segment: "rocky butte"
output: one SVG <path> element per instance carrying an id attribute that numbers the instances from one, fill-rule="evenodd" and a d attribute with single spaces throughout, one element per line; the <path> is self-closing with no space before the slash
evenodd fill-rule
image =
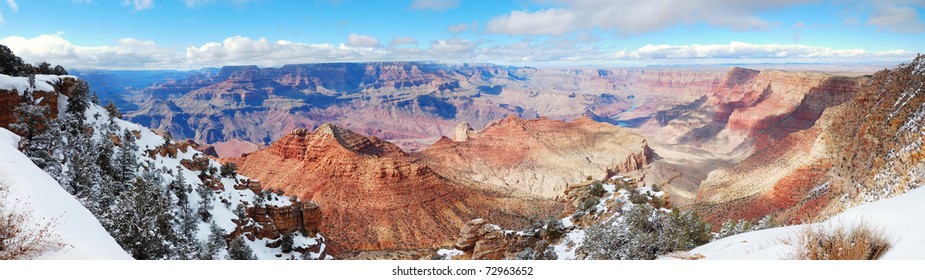
<path id="1" fill-rule="evenodd" d="M 254 152 L 235 160 L 240 164 L 239 172 L 260 180 L 263 186 L 281 189 L 288 194 L 315 201 L 324 213 L 319 230 L 328 234 L 332 253 L 359 250 L 387 250 L 437 247 L 450 245 L 458 230 L 458 225 L 478 217 L 490 217 L 507 224 L 523 226 L 533 217 L 554 213 L 559 206 L 552 202 L 526 200 L 466 187 L 440 175 L 419 160 L 408 155 L 395 145 L 374 137 L 361 135 L 336 125 L 325 124 L 312 131 L 302 129 L 294 130 L 265 149 Z"/>
<path id="2" fill-rule="evenodd" d="M 581 181 L 588 177 L 605 179 L 613 175 L 642 169 L 657 157 L 649 147 L 645 138 L 629 130 L 605 123 L 597 122 L 585 117 L 569 122 L 542 118 L 530 120 L 510 116 L 504 119 L 491 123 L 483 130 L 476 132 L 463 123 L 456 129 L 456 142 L 444 137 L 417 155 L 441 174 L 468 185 L 479 186 L 495 191 L 512 193 L 523 196 L 551 199 L 560 198 L 568 184 Z"/>

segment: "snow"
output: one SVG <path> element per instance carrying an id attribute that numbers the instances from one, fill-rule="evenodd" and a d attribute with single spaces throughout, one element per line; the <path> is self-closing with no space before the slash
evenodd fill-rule
<path id="1" fill-rule="evenodd" d="M 9 90 L 15 90 L 20 94 L 24 93 L 28 89 L 30 89 L 29 84 L 27 77 L 16 77 L 0 74 L 0 89 Z M 62 79 L 67 77 L 72 78 L 77 78 L 73 76 L 42 75 L 35 75 L 35 87 L 31 89 L 37 91 L 51 92 L 55 91 L 53 85 Z"/>
<path id="2" fill-rule="evenodd" d="M 437 255 L 441 256 L 441 259 L 446 260 L 450 260 L 455 256 L 463 255 L 464 253 L 465 252 L 455 249 L 440 249 L 437 251 Z"/>
<path id="3" fill-rule="evenodd" d="M 732 236 L 706 244 L 691 251 L 692 254 L 702 254 L 708 259 L 763 259 L 768 260 L 788 258 L 796 248 L 797 243 L 789 240 L 796 240 L 800 232 L 810 226 L 821 226 L 829 229 L 841 226 L 849 228 L 860 223 L 866 223 L 875 229 L 883 231 L 892 246 L 880 259 L 925 259 L 925 225 L 918 216 L 925 211 L 925 188 L 919 188 L 892 198 L 865 204 L 852 208 L 819 224 L 790 226 L 751 232 Z"/>
<path id="4" fill-rule="evenodd" d="M 553 248 L 555 251 L 557 258 L 561 260 L 573 260 L 577 259 L 576 252 L 578 248 L 583 242 L 585 238 L 585 230 L 573 230 L 568 233 L 559 244 L 554 245 Z"/>
<path id="5" fill-rule="evenodd" d="M 57 250 L 46 252 L 34 257 L 38 259 L 131 259 L 99 223 L 94 216 L 47 174 L 35 165 L 23 154 L 17 150 L 19 137 L 6 129 L 0 128 L 0 182 L 8 187 L 8 194 L 6 200 L 1 202 L 7 205 L 17 205 L 19 210 L 31 212 L 33 222 L 54 221 L 53 232 L 64 246 Z"/>
<path id="6" fill-rule="evenodd" d="M 29 88 L 28 78 L 22 77 L 13 77 L 5 75 L 0 74 L 0 89 L 9 90 L 16 90 L 21 95 L 25 90 Z"/>
<path id="7" fill-rule="evenodd" d="M 195 157 L 205 157 L 205 155 L 191 148 L 185 151 L 178 149 L 176 158 L 166 157 L 157 155 L 152 159 L 146 151 L 157 148 L 165 143 L 165 138 L 143 126 L 119 119 L 113 119 L 120 130 L 138 131 L 139 137 L 135 139 L 139 149 L 135 152 L 139 160 L 151 164 L 154 168 L 170 170 L 174 173 L 181 172 L 187 183 L 195 188 L 203 183 L 198 176 L 200 172 L 190 170 L 180 164 L 183 159 L 191 160 Z M 237 226 L 234 221 L 238 218 L 233 211 L 242 202 L 252 203 L 257 195 L 249 189 L 239 190 L 233 189 L 237 182 L 250 179 L 246 177 L 238 175 L 233 178 L 221 178 L 223 189 L 219 191 L 214 191 L 211 197 L 212 211 L 212 221 L 226 234 L 233 232 Z M 247 244 L 251 247 L 258 259 L 302 259 L 302 254 L 297 252 L 287 253 L 282 253 L 280 248 L 270 248 L 266 246 L 277 239 L 257 239 L 253 241 L 245 239 Z M 109 119 L 109 113 L 102 107 L 94 104 L 89 107 L 86 114 L 89 123 L 98 128 L 105 126 Z M 293 238 L 293 247 L 306 247 L 318 245 L 322 248 L 319 252 L 325 252 L 324 237 L 320 234 L 316 237 L 306 237 L 296 233 Z M 289 197 L 272 194 L 261 205 L 268 206 L 287 206 L 291 205 Z M 210 233 L 209 223 L 200 220 L 197 225 L 198 231 L 196 236 L 199 241 L 207 241 Z M 194 212 L 198 211 L 201 199 L 194 191 L 188 198 L 190 207 Z M 166 173 L 162 176 L 165 182 L 172 182 L 178 174 L 171 175 Z M 220 170 L 221 164 L 210 159 L 209 166 Z M 321 253 L 310 253 L 309 258 L 316 259 L 321 258 Z M 222 250 L 217 257 L 227 256 L 226 250 Z M 221 200 L 228 201 L 227 207 Z M 102 137 L 101 134 L 93 137 Z"/>
<path id="8" fill-rule="evenodd" d="M 572 215 L 567 217 L 560 220 L 564 228 L 569 228 L 574 226 L 574 223 L 572 219 Z"/>

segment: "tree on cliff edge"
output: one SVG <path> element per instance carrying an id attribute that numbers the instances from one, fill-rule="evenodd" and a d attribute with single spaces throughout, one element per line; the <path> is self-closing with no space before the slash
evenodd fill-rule
<path id="1" fill-rule="evenodd" d="M 0 45 L 0 74 L 12 76 L 23 76 L 23 66 L 24 64 L 21 58 L 17 57 L 8 47 L 4 45 Z"/>
<path id="2" fill-rule="evenodd" d="M 58 120 L 46 118 L 47 107 L 38 104 L 33 100 L 31 95 L 27 92 L 19 106 L 16 107 L 14 115 L 18 121 L 10 126 L 13 131 L 22 136 L 22 138 L 19 144 L 19 149 L 27 156 L 40 168 L 57 180 L 61 180 L 61 164 L 58 158 L 61 137 L 59 127 Z"/>

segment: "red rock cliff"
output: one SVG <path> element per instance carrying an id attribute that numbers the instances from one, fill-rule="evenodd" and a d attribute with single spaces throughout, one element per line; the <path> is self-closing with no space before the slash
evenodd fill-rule
<path id="1" fill-rule="evenodd" d="M 357 134 L 336 125 L 326 124 L 313 131 L 295 130 L 276 142 L 267 149 L 252 153 L 240 160 L 239 172 L 243 175 L 261 180 L 263 187 L 281 188 L 288 194 L 315 201 L 324 213 L 319 230 L 327 235 L 333 250 L 376 250 L 426 248 L 450 244 L 460 224 L 476 217 L 493 217 L 512 224 L 519 224 L 525 221 L 523 214 L 549 208 L 540 203 L 535 208 L 512 210 L 517 202 L 499 203 L 500 199 L 450 181 L 434 172 L 431 168 L 406 154 L 394 145 L 376 138 Z"/>

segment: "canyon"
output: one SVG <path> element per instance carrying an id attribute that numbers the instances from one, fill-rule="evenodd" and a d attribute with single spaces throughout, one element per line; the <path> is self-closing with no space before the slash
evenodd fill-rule
<path id="1" fill-rule="evenodd" d="M 449 65 L 426 62 L 292 64 L 275 69 L 246 66 L 204 70 L 162 81 L 123 97 L 137 108 L 126 113 L 130 118 L 176 137 L 213 145 L 218 156 L 238 164 L 242 174 L 260 180 L 264 187 L 316 202 L 325 214 L 319 226 L 327 234 L 331 252 L 383 251 L 450 247 L 462 224 L 481 217 L 505 228 L 521 228 L 539 220 L 563 215 L 567 186 L 590 179 L 605 180 L 615 175 L 628 176 L 664 190 L 673 206 L 698 212 L 715 227 L 729 219 L 756 220 L 769 215 L 784 224 L 808 217 L 831 215 L 859 200 L 885 194 L 871 189 L 896 189 L 897 183 L 884 178 L 910 170 L 898 162 L 921 158 L 913 152 L 881 158 L 891 150 L 880 146 L 897 137 L 908 147 L 921 139 L 908 133 L 895 137 L 917 114 L 907 109 L 888 108 L 870 92 L 877 75 L 739 68 L 541 69 L 480 64 Z M 891 130 L 883 131 L 861 112 L 866 107 L 883 108 L 879 118 L 889 119 Z M 895 92 L 895 104 L 919 101 Z"/>

